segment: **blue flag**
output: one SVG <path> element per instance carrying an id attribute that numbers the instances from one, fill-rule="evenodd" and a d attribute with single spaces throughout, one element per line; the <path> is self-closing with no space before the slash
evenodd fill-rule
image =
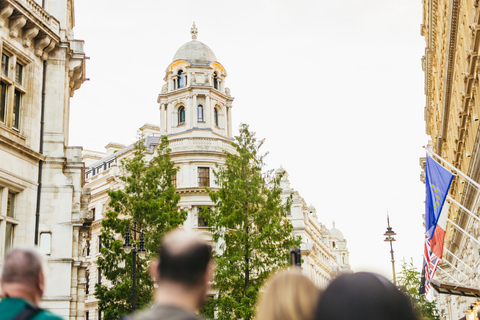
<path id="1" fill-rule="evenodd" d="M 425 213 L 425 220 L 426 236 L 431 239 L 435 231 L 439 217 L 450 187 L 454 175 L 433 159 L 427 154 L 426 161 L 426 190 Z"/>

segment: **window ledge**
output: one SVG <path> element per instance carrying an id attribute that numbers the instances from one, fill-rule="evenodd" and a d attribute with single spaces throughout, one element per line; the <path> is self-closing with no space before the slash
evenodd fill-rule
<path id="1" fill-rule="evenodd" d="M 181 127 L 186 125 L 186 122 L 183 122 L 179 124 L 178 123 L 177 127 Z"/>

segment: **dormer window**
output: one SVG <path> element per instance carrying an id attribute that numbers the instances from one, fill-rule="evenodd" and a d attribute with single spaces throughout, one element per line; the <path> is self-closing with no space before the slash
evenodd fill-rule
<path id="1" fill-rule="evenodd" d="M 214 72 L 213 79 L 213 84 L 214 88 L 218 90 L 218 77 L 216 72 Z"/>
<path id="2" fill-rule="evenodd" d="M 185 79 L 186 81 L 184 74 L 183 75 L 183 70 L 179 70 L 178 73 L 177 82 L 178 80 L 178 88 L 182 88 L 185 87 L 185 81 L 186 83 Z"/>
<path id="3" fill-rule="evenodd" d="M 214 123 L 218 128 L 218 112 L 217 108 L 214 108 Z"/>
<path id="4" fill-rule="evenodd" d="M 179 108 L 178 113 L 178 125 L 183 125 L 185 122 L 185 109 L 183 106 Z"/>
<path id="5" fill-rule="evenodd" d="M 197 107 L 198 113 L 198 122 L 204 122 L 204 116 L 203 107 L 202 105 L 198 105 L 198 109 Z"/>

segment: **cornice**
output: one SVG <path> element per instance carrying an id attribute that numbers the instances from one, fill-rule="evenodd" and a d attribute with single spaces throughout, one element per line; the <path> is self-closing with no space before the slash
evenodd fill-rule
<path id="1" fill-rule="evenodd" d="M 26 156 L 31 159 L 37 161 L 41 160 L 45 160 L 45 156 L 19 143 L 1 134 L 0 135 L 0 145 L 4 145 L 16 151 L 16 152 Z"/>

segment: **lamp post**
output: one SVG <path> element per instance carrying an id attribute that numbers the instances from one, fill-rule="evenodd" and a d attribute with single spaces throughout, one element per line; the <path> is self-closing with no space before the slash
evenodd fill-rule
<path id="1" fill-rule="evenodd" d="M 128 254 L 132 252 L 133 269 L 132 274 L 133 274 L 132 297 L 132 312 L 136 311 L 136 284 L 137 286 L 136 277 L 136 258 L 137 254 L 142 259 L 144 259 L 146 255 L 146 250 L 144 247 L 145 242 L 144 239 L 143 232 L 137 230 L 137 224 L 134 220 L 134 226 L 135 227 L 131 228 L 127 225 L 125 237 L 125 241 L 123 245 L 124 252 Z M 136 236 L 137 232 L 140 233 L 139 246 L 138 251 L 137 249 L 136 240 Z M 130 241 L 131 237 L 129 232 L 130 228 L 133 232 L 133 246 Z"/>
<path id="2" fill-rule="evenodd" d="M 392 229 L 390 226 L 388 213 L 387 216 L 387 226 L 388 224 L 387 230 L 384 235 L 386 237 L 384 241 L 386 242 L 390 242 L 390 244 L 391 252 L 390 250 L 391 256 L 392 267 L 393 277 L 393 281 L 394 285 L 396 285 L 396 281 L 395 266 L 394 254 L 392 242 L 396 241 L 396 239 L 394 237 L 396 234 Z"/>

